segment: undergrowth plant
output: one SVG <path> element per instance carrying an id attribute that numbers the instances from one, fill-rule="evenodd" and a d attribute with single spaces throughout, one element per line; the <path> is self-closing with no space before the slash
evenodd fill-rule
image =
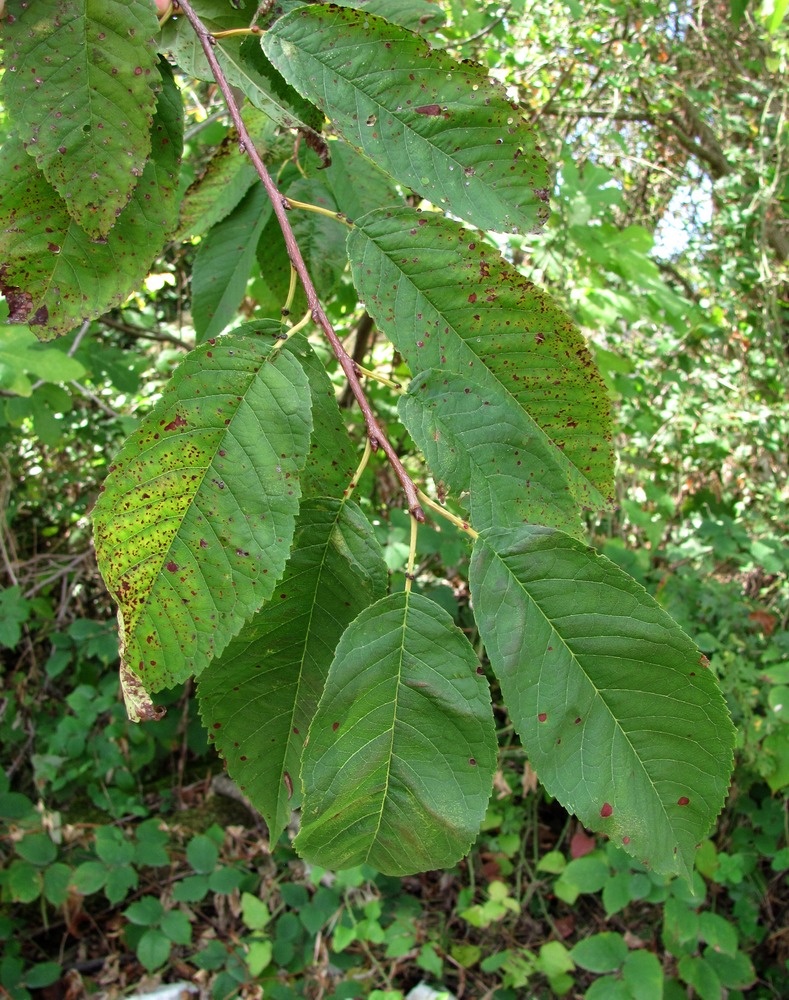
<path id="1" fill-rule="evenodd" d="M 611 509 L 614 494 L 610 404 L 591 353 L 569 317 L 498 252 L 502 234 L 530 233 L 547 220 L 551 175 L 526 116 L 480 68 L 429 46 L 419 34 L 440 14 L 427 0 L 329 4 L 265 3 L 257 10 L 223 0 L 184 1 L 157 22 L 153 4 L 140 0 L 96 5 L 85 0 L 13 0 L 7 5 L 4 98 L 15 131 L 3 147 L 0 168 L 0 281 L 12 322 L 25 323 L 45 341 L 107 312 L 134 292 L 169 239 L 199 240 L 190 294 L 198 346 L 178 365 L 159 400 L 117 454 L 93 513 L 98 563 L 118 610 L 123 693 L 132 720 L 156 719 L 152 694 L 195 675 L 202 719 L 233 777 L 266 819 L 274 842 L 301 804 L 297 850 L 311 863 L 336 869 L 367 863 L 386 874 L 402 874 L 452 865 L 468 851 L 484 818 L 496 766 L 497 746 L 488 677 L 476 649 L 440 604 L 418 591 L 419 528 L 428 514 L 465 535 L 471 550 L 468 584 L 479 636 L 514 727 L 545 789 L 581 820 L 658 873 L 690 876 L 694 854 L 722 807 L 731 767 L 733 729 L 705 656 L 633 578 L 584 543 L 584 512 Z M 401 420 L 425 461 L 405 466 L 362 380 L 372 374 L 347 352 L 338 326 L 361 302 L 411 374 L 406 388 L 389 378 L 388 417 Z M 352 498 L 371 451 L 385 454 L 412 520 L 405 589 L 388 593 L 387 566 L 364 508 Z M 182 91 L 190 79 L 215 81 L 223 93 L 233 129 L 183 196 L 179 178 L 184 119 Z M 361 413 L 366 441 L 363 454 L 339 409 L 325 363 L 332 354 Z M 169 950 L 165 911 L 129 912 L 150 945 Z"/>

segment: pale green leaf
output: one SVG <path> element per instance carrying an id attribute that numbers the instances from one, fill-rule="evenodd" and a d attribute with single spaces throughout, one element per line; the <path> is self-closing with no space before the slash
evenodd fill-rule
<path id="1" fill-rule="evenodd" d="M 300 494 L 298 475 L 307 455 L 311 425 L 309 387 L 301 366 L 286 346 L 272 354 L 273 337 L 255 334 L 255 324 L 200 347 L 187 356 L 166 387 L 163 398 L 126 443 L 115 461 L 93 513 L 97 556 L 108 589 L 118 603 L 125 691 L 132 715 L 137 698 L 150 710 L 143 688 L 158 690 L 202 671 L 213 656 L 220 654 L 244 621 L 271 596 L 288 556 Z"/>
<path id="2" fill-rule="evenodd" d="M 23 143 L 63 200 L 63 207 L 91 237 L 104 237 L 111 230 L 139 180 L 151 149 L 150 128 L 160 82 L 156 54 L 157 22 L 153 5 L 145 0 L 37 0 L 33 3 L 18 4 L 6 23 L 7 45 L 3 96 Z"/>
<path id="3" fill-rule="evenodd" d="M 550 442 L 523 410 L 516 406 L 500 384 L 492 384 L 483 392 L 468 375 L 433 370 L 418 375 L 398 404 L 399 415 L 446 491 L 468 491 L 468 497 L 460 498 L 470 511 L 470 521 L 476 530 L 527 522 L 558 527 L 578 536 L 584 534 L 579 507 L 589 500 L 588 492 L 562 451 Z"/>
<path id="4" fill-rule="evenodd" d="M 659 872 L 690 876 L 695 849 L 716 819 L 726 795 L 732 763 L 733 729 L 720 691 L 695 645 L 644 589 L 611 562 L 565 534 L 548 528 L 522 527 L 484 531 L 475 543 L 470 572 L 470 586 L 477 623 L 511 718 L 543 786 L 590 829 L 604 832 L 618 845 Z"/>
<path id="5" fill-rule="evenodd" d="M 180 95 L 167 64 L 160 63 L 163 87 L 159 94 L 152 130 L 153 142 L 151 156 L 129 202 L 103 243 L 95 243 L 69 215 L 64 201 L 52 190 L 41 173 L 33 169 L 19 139 L 8 139 L 0 152 L 0 283 L 0 289 L 8 300 L 10 322 L 27 322 L 43 341 L 68 331 L 84 320 L 94 318 L 123 301 L 142 282 L 174 222 L 178 196 L 177 184 L 182 144 L 183 116 Z"/>
<path id="6" fill-rule="evenodd" d="M 457 63 L 441 50 L 433 50 L 419 37 L 374 15 L 330 5 L 319 5 L 300 8 L 276 21 L 261 40 L 264 51 L 289 82 L 328 116 L 338 134 L 405 186 L 481 228 L 509 232 L 536 230 L 547 219 L 551 183 L 548 170 L 526 116 L 508 100 L 502 87 L 489 79 L 482 68 L 468 62 Z"/>
<path id="7" fill-rule="evenodd" d="M 26 373 L 48 382 L 60 383 L 82 378 L 86 372 L 82 364 L 59 349 L 43 347 L 29 330 L 21 328 L 7 327 L 0 326 L 0 374 L 0 384 L 4 390 L 23 396 L 31 396 L 32 384 Z"/>
<path id="8" fill-rule="evenodd" d="M 393 593 L 361 613 L 343 635 L 332 664 L 323 697 L 311 725 L 302 763 L 304 794 L 301 831 L 296 841 L 297 850 L 310 862 L 332 868 L 345 868 L 368 862 L 385 874 L 400 875 L 453 865 L 468 851 L 484 816 L 496 761 L 496 741 L 489 692 L 471 644 L 444 610 L 420 594 Z"/>
<path id="9" fill-rule="evenodd" d="M 388 574 L 372 528 L 356 504 L 320 498 L 302 502 L 291 554 L 285 572 L 272 598 L 200 677 L 198 692 L 202 718 L 230 773 L 267 821 L 272 843 L 276 842 L 301 799 L 299 783 L 300 756 L 338 641 L 353 618 L 385 593 Z"/>
<path id="10" fill-rule="evenodd" d="M 542 438 L 539 449 L 543 456 L 555 450 L 578 502 L 595 509 L 607 503 L 613 492 L 610 406 L 605 387 L 581 335 L 567 315 L 544 293 L 523 277 L 475 233 L 440 215 L 404 208 L 372 213 L 359 220 L 347 240 L 354 282 L 372 317 L 401 353 L 414 374 L 432 368 L 467 374 L 482 394 L 499 401 L 507 395 L 516 425 L 530 424 L 529 442 Z"/>
<path id="11" fill-rule="evenodd" d="M 191 282 L 193 319 L 198 341 L 204 341 L 221 333 L 236 316 L 245 292 L 255 258 L 257 242 L 272 212 L 271 200 L 259 181 L 251 188 L 233 211 L 211 229 L 201 242 L 195 259 Z"/>

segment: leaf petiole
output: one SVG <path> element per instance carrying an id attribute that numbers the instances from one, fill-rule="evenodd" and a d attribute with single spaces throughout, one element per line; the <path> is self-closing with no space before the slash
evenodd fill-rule
<path id="1" fill-rule="evenodd" d="M 365 440 L 365 446 L 362 458 L 347 488 L 343 492 L 344 499 L 349 499 L 358 483 L 366 467 L 372 452 L 372 448 L 369 436 Z"/>
<path id="2" fill-rule="evenodd" d="M 285 197 L 285 208 L 298 208 L 328 217 L 344 224 L 352 229 L 354 224 L 341 213 L 308 203 L 299 201 L 288 196 Z"/>
<path id="3" fill-rule="evenodd" d="M 468 534 L 473 539 L 478 538 L 478 533 L 472 528 L 468 522 L 457 517 L 433 500 L 421 490 L 417 490 L 418 497 L 423 504 Z"/>
<path id="4" fill-rule="evenodd" d="M 416 553 L 418 529 L 418 521 L 412 516 L 410 520 L 410 540 L 408 560 L 405 576 L 405 592 L 410 593 L 412 583 L 414 579 L 414 570 Z"/>

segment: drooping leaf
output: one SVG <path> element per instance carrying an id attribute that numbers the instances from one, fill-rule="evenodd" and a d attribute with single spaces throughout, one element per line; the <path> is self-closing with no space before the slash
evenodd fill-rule
<path id="1" fill-rule="evenodd" d="M 182 240 L 201 235 L 206 232 L 232 212 L 258 177 L 249 157 L 240 153 L 236 131 L 231 129 L 225 139 L 220 143 L 205 170 L 188 188 L 181 205 L 179 224 L 175 238 Z M 282 158 L 287 158 L 286 143 L 292 145 L 292 140 L 276 136 L 277 128 L 270 118 L 251 106 L 245 106 L 243 110 L 244 122 L 258 151 L 264 160 L 281 150 Z"/>
<path id="2" fill-rule="evenodd" d="M 255 183 L 234 210 L 211 229 L 199 246 L 192 273 L 192 312 L 195 329 L 199 342 L 218 336 L 232 321 L 244 296 L 254 262 L 257 241 L 272 213 L 271 202 L 262 184 Z"/>
<path id="3" fill-rule="evenodd" d="M 7 49 L 3 96 L 24 146 L 62 198 L 69 214 L 91 237 L 104 237 L 110 231 L 137 184 L 151 149 L 150 129 L 160 83 L 155 42 L 158 26 L 153 6 L 143 0 L 40 0 L 16 5 L 6 24 Z"/>
<path id="4" fill-rule="evenodd" d="M 549 297 L 524 278 L 476 234 L 434 213 L 421 213 L 406 207 L 371 213 L 359 220 L 347 240 L 354 282 L 367 309 L 415 373 L 431 368 L 467 373 L 482 393 L 499 400 L 503 391 L 520 413 L 512 419 L 519 426 L 524 418 L 534 426 L 528 438 L 544 435 L 544 454 L 555 447 L 575 469 L 573 488 L 580 502 L 594 509 L 606 504 L 613 490 L 610 407 L 605 387 L 578 329 Z"/>
<path id="5" fill-rule="evenodd" d="M 50 339 L 122 302 L 143 280 L 153 259 L 161 250 L 175 214 L 178 196 L 177 182 L 182 144 L 183 116 L 180 95 L 168 66 L 163 61 L 160 65 L 163 86 L 158 96 L 152 131 L 152 152 L 129 202 L 102 243 L 93 242 L 69 214 L 65 204 L 38 171 L 33 171 L 19 139 L 12 138 L 3 144 L 0 159 L 0 288 L 8 300 L 11 322 L 27 322 L 41 340 Z"/>
<path id="6" fill-rule="evenodd" d="M 158 690 L 199 672 L 223 649 L 248 617 L 271 596 L 287 559 L 300 497 L 298 475 L 307 455 L 311 425 L 309 387 L 299 363 L 286 347 L 272 353 L 273 338 L 255 334 L 253 324 L 192 351 L 176 371 L 159 403 L 127 441 L 114 463 L 94 512 L 96 551 L 106 586 L 119 605 L 123 677 L 129 703 L 144 696 L 143 688 Z"/>
<path id="7" fill-rule="evenodd" d="M 576 470 L 559 449 L 550 443 L 524 411 L 515 405 L 500 384 L 490 385 L 482 392 L 469 375 L 433 370 L 418 375 L 397 405 L 402 420 L 429 463 L 437 480 L 454 492 L 468 491 L 467 505 L 473 527 L 479 531 L 492 526 L 514 526 L 525 522 L 558 527 L 578 536 L 584 533 L 579 507 L 588 499 L 588 491 Z"/>
<path id="8" fill-rule="evenodd" d="M 320 497 L 341 496 L 349 486 L 358 464 L 359 459 L 344 423 L 335 396 L 335 389 L 322 363 L 304 336 L 295 336 L 289 343 L 289 348 L 298 358 L 309 381 L 312 404 L 313 427 L 308 457 L 301 475 L 302 492 L 304 496 Z"/>
<path id="9" fill-rule="evenodd" d="M 475 542 L 469 578 L 476 620 L 514 725 L 544 787 L 591 829 L 604 832 L 617 844 L 659 872 L 690 875 L 696 845 L 703 839 L 724 804 L 732 762 L 733 731 L 725 704 L 704 656 L 671 618 L 629 575 L 578 541 L 554 529 L 526 526 L 516 529 L 488 529 Z"/>
<path id="10" fill-rule="evenodd" d="M 503 88 L 489 80 L 483 68 L 466 62 L 459 64 L 441 51 L 433 50 L 418 36 L 369 13 L 327 5 L 305 6 L 281 18 L 267 31 L 261 43 L 266 54 L 287 80 L 330 118 L 337 133 L 401 183 L 480 228 L 511 232 L 533 231 L 546 220 L 551 183 L 547 167 L 525 115 L 507 100 Z"/>
<path id="11" fill-rule="evenodd" d="M 312 722 L 301 765 L 304 794 L 301 831 L 294 844 L 306 860 L 335 869 L 367 862 L 385 874 L 400 875 L 452 865 L 468 851 L 484 815 L 495 769 L 496 744 L 489 692 L 473 648 L 446 611 L 422 595 L 399 593 L 388 596 L 359 614 L 340 640 L 320 704 Z"/>
<path id="12" fill-rule="evenodd" d="M 372 528 L 356 504 L 335 500 L 321 499 L 303 501 L 287 568 L 271 600 L 252 618 L 219 658 L 215 659 L 200 677 L 198 691 L 202 718 L 231 775 L 267 821 L 273 845 L 289 821 L 291 810 L 300 804 L 299 772 L 301 752 L 340 636 L 355 617 L 386 592 L 387 570 Z"/>
<path id="13" fill-rule="evenodd" d="M 283 127 L 300 129 L 308 144 L 326 158 L 326 144 L 320 132 L 324 117 L 288 84 L 264 56 L 257 39 L 238 35 L 215 38 L 214 52 L 230 84 L 240 89 L 252 104 Z M 174 59 L 186 75 L 213 83 L 214 77 L 198 39 L 185 17 L 176 17 L 168 20 L 162 32 L 161 46 L 171 52 Z M 214 33 L 249 27 L 251 11 L 225 0 L 196 0 L 193 7 L 205 26 Z"/>

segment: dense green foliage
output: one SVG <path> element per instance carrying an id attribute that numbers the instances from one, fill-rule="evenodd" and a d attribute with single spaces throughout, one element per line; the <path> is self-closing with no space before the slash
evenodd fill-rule
<path id="1" fill-rule="evenodd" d="M 112 913 L 140 967 L 206 982 L 216 998 L 263 987 L 267 996 L 400 997 L 422 977 L 468 995 L 721 996 L 750 988 L 779 997 L 787 986 L 784 957 L 763 913 L 781 906 L 787 846 L 783 807 L 789 780 L 786 471 L 786 38 L 779 11 L 678 9 L 667 16 L 656 5 L 463 9 L 461 3 L 263 4 L 259 32 L 247 33 L 249 12 L 219 0 L 194 5 L 217 39 L 209 49 L 244 104 L 243 125 L 289 205 L 273 204 L 221 107 L 206 54 L 184 14 L 157 22 L 144 0 L 113 6 L 110 26 L 79 0 L 8 5 L 0 242 L 8 318 L 0 343 L 4 469 L 0 641 L 9 651 L 0 734 L 8 777 L 0 789 L 0 817 L 8 834 L 0 931 L 8 943 L 0 984 L 20 998 L 108 949 L 58 955 L 51 937 Z M 119 611 L 122 683 L 132 724 L 118 701 L 111 608 L 93 565 L 86 512 L 97 498 L 93 517 L 101 571 Z M 248 798 L 226 799 L 227 781 L 193 782 L 212 762 L 188 682 L 195 673 L 201 722 Z M 731 735 L 716 678 L 737 726 L 735 796 L 712 834 L 728 780 Z M 451 872 L 400 881 L 389 876 L 458 864 L 482 826 L 471 855 Z M 297 245 L 322 303 L 293 281 Z M 737 79 L 722 71 L 722 52 L 736 54 Z M 620 467 L 613 479 L 610 398 Z M 365 435 L 386 452 L 361 456 Z M 80 80 L 63 106 L 65 74 Z"/>

